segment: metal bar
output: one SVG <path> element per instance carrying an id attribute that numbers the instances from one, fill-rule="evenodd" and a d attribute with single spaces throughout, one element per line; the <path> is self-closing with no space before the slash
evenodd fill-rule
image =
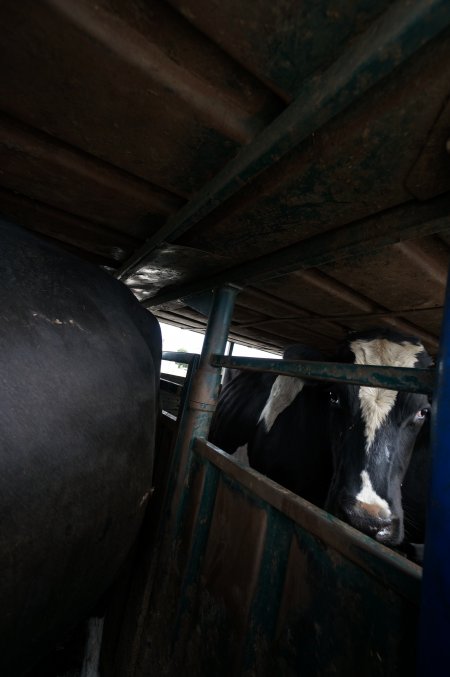
<path id="1" fill-rule="evenodd" d="M 178 395 L 181 393 L 183 386 L 181 383 L 177 383 L 173 381 L 168 380 L 164 378 L 160 378 L 160 388 L 166 392 L 173 393 Z"/>
<path id="2" fill-rule="evenodd" d="M 164 510 L 161 512 L 165 519 L 176 488 L 176 482 L 178 474 L 178 469 L 180 465 L 180 458 L 181 448 L 180 441 L 186 438 L 189 433 L 185 432 L 189 429 L 189 416 L 187 404 L 189 400 L 194 380 L 199 364 L 199 356 L 194 354 L 191 362 L 189 363 L 180 399 L 180 404 L 177 419 L 178 426 L 177 439 L 173 451 L 164 501 Z M 165 524 L 164 518 L 160 521 Z"/>
<path id="3" fill-rule="evenodd" d="M 110 53 L 116 55 L 133 70 L 138 70 L 146 76 L 149 87 L 154 87 L 156 91 L 173 92 L 179 100 L 190 107 L 195 115 L 199 117 L 207 127 L 218 130 L 227 137 L 241 144 L 249 143 L 261 127 L 262 123 L 258 118 L 252 118 L 246 111 L 241 101 L 232 99 L 228 93 L 225 101 L 221 90 L 215 89 L 213 84 L 206 84 L 204 80 L 159 49 L 149 38 L 120 18 L 118 14 L 105 11 L 101 5 L 94 5 L 64 0 L 47 0 L 53 9 L 64 16 L 84 34 L 88 39 L 100 44 Z"/>
<path id="4" fill-rule="evenodd" d="M 384 311 L 384 307 L 367 298 L 362 294 L 357 292 L 348 286 L 319 270 L 304 270 L 294 273 L 294 276 L 302 280 L 304 284 L 310 285 L 328 294 L 331 298 L 335 298 L 360 310 L 366 311 L 366 316 L 374 311 Z M 439 344 L 437 338 L 422 328 L 402 318 L 396 317 L 386 317 L 380 319 L 381 323 L 394 328 L 402 333 L 413 335 L 437 349 Z M 409 244 L 405 242 L 405 246 Z"/>
<path id="5" fill-rule="evenodd" d="M 220 382 L 220 370 L 211 363 L 212 356 L 217 354 L 223 356 L 225 350 L 234 307 L 235 296 L 238 291 L 237 287 L 227 286 L 216 290 L 204 340 L 200 361 L 189 403 L 191 410 L 197 412 L 195 430 L 198 436 L 207 436 L 209 429 L 209 424 L 218 398 Z"/>
<path id="6" fill-rule="evenodd" d="M 174 455 L 179 459 L 177 473 L 177 484 L 172 502 L 174 514 L 178 517 L 183 514 L 184 503 L 186 499 L 186 491 L 185 482 L 189 468 L 191 451 L 193 440 L 197 437 L 207 437 L 211 420 L 218 399 L 220 384 L 220 369 L 211 365 L 210 361 L 213 354 L 224 354 L 234 306 L 235 296 L 239 288 L 228 286 L 215 290 L 211 310 L 206 331 L 198 368 L 194 376 L 183 421 L 183 425 L 177 438 Z"/>
<path id="7" fill-rule="evenodd" d="M 195 374 L 198 368 L 200 356 L 196 354 L 190 354 L 192 358 L 188 365 L 181 395 L 180 400 L 180 405 L 178 414 L 177 418 L 181 420 L 180 430 L 182 429 L 183 421 L 186 414 L 187 404 L 189 397 L 192 385 Z"/>
<path id="8" fill-rule="evenodd" d="M 344 110 L 370 88 L 386 76 L 445 28 L 450 22 L 450 3 L 446 0 L 398 0 L 363 33 L 341 57 L 323 73 L 305 82 L 294 102 L 250 144 L 243 149 L 203 190 L 171 219 L 124 265 L 119 273 L 119 278 L 125 278 L 142 263 L 157 244 L 164 240 L 172 240 L 191 228 L 203 218 L 241 189 L 263 171 L 272 166 L 285 155 L 328 121 Z"/>
<path id="9" fill-rule="evenodd" d="M 213 367 L 210 363 L 211 354 L 217 352 L 224 354 L 236 296 L 237 287 L 224 287 L 214 291 L 213 301 L 197 370 L 194 375 L 187 401 L 182 413 L 179 430 L 174 449 L 174 461 L 171 469 L 170 484 L 168 491 L 168 506 L 170 500 L 170 509 L 165 527 L 165 549 L 161 549 L 161 566 L 167 566 L 164 560 L 169 561 L 176 553 L 182 538 L 191 492 L 190 483 L 193 475 L 192 454 L 192 446 L 197 436 L 208 436 L 209 426 L 218 397 L 220 384 L 220 369 Z M 186 586 L 202 560 L 210 518 L 215 498 L 218 474 L 214 468 L 206 477 L 202 487 L 202 497 L 197 508 L 204 526 L 200 522 L 188 554 L 185 568 L 179 577 L 177 588 L 177 598 L 181 599 Z M 178 614 L 174 620 L 176 631 L 179 619 Z"/>
<path id="10" fill-rule="evenodd" d="M 197 321 L 192 318 L 191 314 L 184 316 L 182 316 L 170 310 L 166 312 L 160 309 L 155 310 L 155 314 L 162 322 L 166 321 L 183 329 L 194 330 L 198 329 L 200 334 L 206 330 L 206 322 L 202 318 Z M 144 306 L 144 301 L 142 303 Z"/>
<path id="11" fill-rule="evenodd" d="M 193 361 L 196 356 L 196 353 L 179 352 L 173 351 L 164 351 L 162 354 L 162 361 L 169 361 L 178 362 L 184 364 L 189 364 Z"/>
<path id="12" fill-rule="evenodd" d="M 310 323 L 316 320 L 325 322 L 332 321 L 344 321 L 360 319 L 369 317 L 380 318 L 396 317 L 401 315 L 416 314 L 433 311 L 442 311 L 444 307 L 440 305 L 434 306 L 415 308 L 404 308 L 397 311 L 371 311 L 367 313 L 348 314 L 343 312 L 341 315 L 329 315 L 311 314 L 308 316 L 298 314 L 282 315 L 265 319 L 257 320 L 253 322 L 243 322 L 235 323 L 236 329 L 247 328 L 252 328 L 279 321 L 293 320 L 297 323 Z"/>
<path id="13" fill-rule="evenodd" d="M 305 378 L 322 381 L 340 382 L 365 386 L 420 393 L 433 394 L 435 379 L 435 369 L 422 369 L 379 366 L 369 366 L 328 362 L 278 360 L 274 359 L 239 357 L 228 357 L 214 354 L 211 359 L 211 364 L 217 367 L 224 367 L 249 371 L 260 371 L 282 375 Z"/>
<path id="14" fill-rule="evenodd" d="M 447 195 L 425 203 L 411 203 L 390 209 L 382 213 L 313 237 L 250 261 L 245 262 L 219 272 L 214 275 L 183 284 L 170 286 L 142 302 L 148 308 L 193 294 L 228 282 L 244 285 L 281 276 L 293 271 L 321 266 L 350 257 L 362 255 L 377 248 L 382 248 L 396 242 L 450 230 L 450 218 L 449 214 L 450 200 Z"/>
<path id="15" fill-rule="evenodd" d="M 419 675 L 423 677 L 445 673 L 450 663 L 450 478 L 450 290 L 450 284 L 448 281 L 445 308 L 442 328 L 441 351 L 438 367 L 438 379 L 432 419 L 432 460 L 431 481 L 428 501 L 421 615 L 419 651 Z"/>
<path id="16" fill-rule="evenodd" d="M 282 321 L 294 321 L 298 324 L 309 324 L 314 321 L 329 322 L 340 322 L 371 317 L 376 318 L 395 318 L 401 315 L 416 314 L 433 311 L 442 311 L 443 306 L 431 306 L 433 307 L 413 308 L 405 309 L 397 311 L 380 311 L 355 314 L 328 315 L 312 314 L 308 316 L 296 314 L 282 315 L 275 317 L 268 317 L 254 321 L 238 322 L 234 323 L 235 329 L 250 328 L 254 328 Z"/>

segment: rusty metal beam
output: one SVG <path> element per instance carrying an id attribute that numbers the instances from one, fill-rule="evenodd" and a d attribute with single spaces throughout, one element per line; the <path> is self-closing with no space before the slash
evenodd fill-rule
<path id="1" fill-rule="evenodd" d="M 284 309 L 294 314 L 288 317 L 278 316 L 267 316 L 270 315 L 245 304 L 240 296 L 237 299 L 235 306 L 245 308 L 249 307 L 252 311 L 262 315 L 262 319 L 245 322 L 241 322 L 233 321 L 233 327 L 237 332 L 244 328 L 257 328 L 269 324 L 291 319 L 296 320 L 300 317 L 303 322 L 311 323 L 312 320 L 319 319 L 327 324 L 328 318 L 324 317 L 322 318 L 310 312 L 295 304 L 287 302 L 273 295 L 253 287 L 246 287 L 245 293 L 273 306 L 277 306 L 277 308 Z M 315 336 L 330 338 L 328 334 L 316 329 L 309 324 L 308 327 L 308 333 Z M 331 329 L 342 331 L 342 326 L 338 324 L 333 326 L 331 322 Z"/>
<path id="2" fill-rule="evenodd" d="M 333 362 L 322 362 L 299 360 L 277 360 L 261 358 L 231 357 L 220 355 L 212 355 L 211 364 L 216 367 L 223 367 L 248 371 L 269 373 L 317 380 L 359 385 L 411 392 L 433 394 L 436 376 L 434 369 L 405 368 L 382 366 L 369 366 L 353 364 L 344 364 Z"/>
<path id="3" fill-rule="evenodd" d="M 382 311 L 350 314 L 344 313 L 337 315 L 328 315 L 312 314 L 308 316 L 295 314 L 272 317 L 254 321 L 243 322 L 235 323 L 236 328 L 240 329 L 248 327 L 253 328 L 280 321 L 294 321 L 298 324 L 308 324 L 315 320 L 326 321 L 343 321 L 343 322 L 355 320 L 375 318 L 381 320 L 385 318 L 395 318 L 400 315 L 417 314 L 424 312 L 437 311 L 441 312 L 444 306 L 434 306 L 418 308 L 411 308 L 401 309 L 397 311 Z"/>
<path id="4" fill-rule="evenodd" d="M 413 242 L 400 242 L 393 246 L 417 269 L 421 271 L 435 282 L 441 285 L 443 292 L 446 286 L 448 269 L 447 268 L 447 261 L 440 260 L 438 257 L 424 251 L 424 248 Z"/>
<path id="5" fill-rule="evenodd" d="M 255 328 L 287 320 L 292 320 L 299 324 L 308 324 L 308 331 L 315 331 L 311 324 L 315 320 L 323 322 L 329 322 L 340 330 L 348 328 L 346 321 L 351 320 L 374 317 L 382 324 L 392 327 L 400 331 L 412 334 L 424 341 L 437 350 L 439 343 L 437 337 L 400 317 L 404 314 L 420 312 L 424 310 L 440 310 L 443 306 L 436 306 L 432 308 L 408 309 L 391 311 L 359 294 L 346 285 L 318 270 L 296 271 L 292 275 L 298 277 L 305 283 L 320 289 L 333 298 L 337 298 L 362 311 L 360 314 L 321 315 L 299 307 L 253 287 L 246 288 L 246 293 L 270 302 L 294 314 L 283 316 L 269 317 L 253 322 L 235 323 L 235 327 L 238 331 L 244 328 Z M 416 250 L 416 245 L 408 242 L 398 244 L 405 244 L 405 249 L 411 245 L 412 252 Z M 241 305 L 241 299 L 238 299 L 237 306 Z M 438 267 L 435 274 L 439 274 Z"/>
<path id="6" fill-rule="evenodd" d="M 172 219 L 162 228 L 134 255 L 128 260 L 119 273 L 119 278 L 125 278 L 145 262 L 156 245 L 165 240 L 174 240 L 192 227 L 264 171 L 271 167 L 284 156 L 327 122 L 345 109 L 378 82 L 387 76 L 419 49 L 446 28 L 450 23 L 450 3 L 446 0 L 418 0 L 413 3 L 403 0 L 398 0 L 372 24 L 368 30 L 356 39 L 348 50 L 324 72 L 306 81 L 294 102 L 249 145 L 245 148 Z"/>
<path id="7" fill-rule="evenodd" d="M 160 213 L 166 216 L 176 211 L 184 202 L 183 198 L 114 166 L 109 163 L 70 145 L 42 131 L 19 122 L 0 112 L 0 146 L 9 156 L 33 166 L 35 162 L 39 161 L 39 169 L 49 167 L 49 178 L 46 185 L 47 191 L 50 178 L 54 178 L 50 188 L 58 187 L 59 173 L 67 173 L 69 177 L 97 186 L 97 191 L 106 190 L 123 196 L 128 200 Z M 17 170 L 8 163 L 8 173 L 1 176 L 2 183 L 6 180 L 11 181 L 10 175 L 17 176 Z M 11 189 L 18 190 L 13 185 Z"/>
<path id="8" fill-rule="evenodd" d="M 46 0 L 54 10 L 63 15 L 93 40 L 101 44 L 109 51 L 120 56 L 121 60 L 133 67 L 142 71 L 159 86 L 172 92 L 181 100 L 186 102 L 206 124 L 215 129 L 219 129 L 229 138 L 241 144 L 249 143 L 263 125 L 259 120 L 249 118 L 248 113 L 235 102 L 223 96 L 222 92 L 173 61 L 143 35 L 122 20 L 118 16 L 106 11 L 99 5 L 72 0 Z"/>
<path id="9" fill-rule="evenodd" d="M 126 257 L 128 252 L 133 250 L 136 246 L 138 240 L 123 233 L 74 215 L 63 210 L 48 206 L 48 205 L 21 195 L 15 194 L 0 187 L 0 215 L 7 220 L 29 228 L 49 237 L 101 257 L 106 260 L 123 261 Z"/>
<path id="10" fill-rule="evenodd" d="M 320 271 L 311 270 L 293 273 L 297 276 L 301 278 L 303 282 L 318 287 L 325 292 L 331 297 L 338 298 L 363 311 L 365 311 L 370 315 L 374 312 L 387 310 L 382 306 L 367 299 L 363 295 L 356 292 L 346 285 L 340 282 Z M 413 324 L 399 317 L 399 312 L 394 316 L 379 315 L 379 319 L 382 324 L 392 327 L 401 332 L 413 334 L 430 345 L 437 349 L 439 345 L 438 338 Z M 417 246 L 409 242 L 405 243 L 398 244 L 405 245 L 405 249 L 410 248 L 410 251 Z"/>
<path id="11" fill-rule="evenodd" d="M 365 254 L 371 250 L 391 245 L 397 242 L 450 230 L 450 197 L 448 194 L 434 200 L 424 203 L 412 202 L 387 210 L 382 213 L 313 237 L 258 258 L 221 271 L 217 274 L 180 285 L 170 287 L 143 302 L 144 306 L 149 307 L 215 287 L 227 281 L 243 285 L 259 282 L 283 275 L 297 270 L 313 268 L 343 259 Z"/>

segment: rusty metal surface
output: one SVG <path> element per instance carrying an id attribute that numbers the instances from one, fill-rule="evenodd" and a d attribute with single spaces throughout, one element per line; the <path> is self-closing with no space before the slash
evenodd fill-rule
<path id="1" fill-rule="evenodd" d="M 21 194 L 40 202 L 46 202 L 57 208 L 143 239 L 152 227 L 156 229 L 169 215 L 177 210 L 183 202 L 180 198 L 112 167 L 90 155 L 58 141 L 53 137 L 0 115 L 0 154 L 2 186 L 12 192 Z"/>
<path id="2" fill-rule="evenodd" d="M 229 280 L 249 284 L 238 298 L 231 331 L 232 339 L 279 352 L 296 340 L 330 351 L 347 331 L 382 324 L 420 337 L 433 355 L 437 351 L 450 240 L 444 221 L 434 228 L 415 229 L 438 217 L 434 204 L 441 204 L 443 218 L 450 188 L 449 120 L 450 14 L 448 3 L 437 0 L 306 2 L 256 0 L 252 3 L 180 0 L 46 0 L 42 2 L 5 0 L 0 7 L 3 34 L 0 50 L 0 215 L 34 230 L 114 272 L 130 268 L 127 281 L 141 300 L 160 294 L 155 312 L 161 320 L 202 331 L 205 319 L 180 298 Z M 153 250 L 142 271 L 133 263 L 150 245 Z M 357 232 L 361 233 L 357 249 L 349 250 Z M 285 275 L 269 280 L 274 268 Z M 382 247 L 374 246 L 383 230 Z"/>
<path id="3" fill-rule="evenodd" d="M 198 27 L 238 61 L 288 100 L 292 98 L 305 78 L 334 60 L 354 36 L 363 31 L 378 14 L 388 7 L 389 2 L 353 2 L 349 0 L 342 2 L 329 1 L 299 4 L 292 0 L 274 3 L 269 0 L 261 0 L 243 5 L 237 0 L 223 4 L 216 0 L 212 3 L 207 0 L 170 0 L 171 4 L 181 12 L 189 22 Z"/>
<path id="4" fill-rule="evenodd" d="M 1 18 L 4 29 L 1 57 L 3 72 L 14 72 L 14 77 L 3 78 L 2 108 L 11 115 L 68 143 L 179 195 L 188 195 L 214 173 L 242 144 L 250 141 L 260 126 L 244 108 L 222 96 L 222 92 L 174 61 L 120 16 L 88 1 L 50 0 L 46 2 L 2 3 Z"/>
<path id="5" fill-rule="evenodd" d="M 421 578 L 420 568 L 252 470 L 243 467 L 232 458 L 202 441 L 197 440 L 185 484 L 183 508 L 167 526 L 165 548 L 158 553 L 164 566 L 157 569 L 144 621 L 144 640 L 137 649 L 136 670 L 122 672 L 126 677 L 146 675 L 153 672 L 171 677 L 182 674 L 227 676 L 231 674 L 261 677 L 275 674 L 336 675 L 358 674 L 363 664 L 365 676 L 396 676 L 406 667 L 412 671 L 414 664 L 413 638 L 416 632 Z"/>
<path id="6" fill-rule="evenodd" d="M 426 76 L 437 60 L 448 61 L 450 51 L 446 31 L 437 44 L 435 36 L 450 23 L 450 8 L 437 0 L 432 4 L 416 0 L 413 13 L 411 5 L 401 0 L 395 3 L 328 68 L 305 82 L 293 103 L 216 175 L 122 270 L 123 276 L 146 259 L 152 248 L 161 239 L 174 240 L 195 227 L 194 237 L 200 235 L 205 245 L 214 231 L 211 227 L 222 207 L 236 211 L 236 204 L 257 199 L 258 225 L 241 206 L 239 218 L 233 213 L 227 220 L 220 216 L 219 230 L 226 227 L 228 245 L 232 245 L 235 257 L 248 246 L 248 235 L 252 236 L 258 227 L 258 244 L 278 246 L 272 217 L 277 217 L 277 231 L 281 230 L 282 244 L 291 241 L 287 232 L 298 220 L 298 213 L 304 205 L 313 207 L 308 219 L 310 227 L 336 218 L 336 205 L 347 208 L 343 221 L 362 217 L 367 215 L 367 203 L 357 198 L 376 187 L 376 196 L 381 202 L 377 210 L 393 205 L 388 200 L 394 191 L 405 200 L 408 196 L 399 181 L 392 180 L 413 161 L 408 152 L 414 144 L 409 143 L 402 154 L 402 162 L 393 162 L 385 147 L 404 142 L 405 130 L 413 137 L 422 133 L 422 126 L 434 122 L 437 107 L 447 95 L 448 85 L 445 75 L 438 79 L 425 108 L 417 105 L 422 99 L 422 88 L 411 88 L 411 80 L 416 83 Z M 321 134 L 329 128 L 334 130 L 340 153 L 336 156 L 334 145 L 323 147 Z M 389 130 L 382 140 L 378 130 L 380 122 L 373 118 L 374 109 Z M 306 166 L 302 146 L 305 141 L 313 150 Z M 327 174 L 341 173 L 340 181 L 330 186 Z M 424 54 L 418 65 L 415 50 L 427 43 Z M 352 124 L 350 130 L 343 125 L 340 114 Z M 341 147 L 347 135 L 352 149 Z M 291 162 L 300 152 L 300 168 Z M 261 209 L 271 218 L 268 224 L 261 216 Z M 359 162 L 364 170 L 355 175 L 355 166 Z M 274 188 L 277 192 L 277 202 L 274 208 L 272 195 Z M 380 82 L 385 83 L 387 77 L 388 86 L 380 93 Z M 407 93 L 412 105 L 410 109 L 404 102 Z M 386 159 L 392 176 L 387 180 Z M 348 180 L 345 172 L 351 169 L 352 181 Z M 416 22 L 421 26 L 422 31 L 415 30 Z M 280 174 L 285 185 L 280 188 Z M 197 226 L 205 220 L 206 228 Z M 299 179 L 304 173 L 304 186 Z M 267 198 L 261 184 L 266 186 Z M 320 144 L 315 147 L 316 135 Z M 370 156 L 370 164 L 363 159 Z M 331 148 L 332 158 L 327 156 Z"/>
<path id="7" fill-rule="evenodd" d="M 236 257 L 248 258 L 248 246 L 256 247 L 260 254 L 382 211 L 411 200 L 427 177 L 423 174 L 411 193 L 406 184 L 407 178 L 425 143 L 429 132 L 449 95 L 449 87 L 446 75 L 450 67 L 450 33 L 445 38 L 433 42 L 421 51 L 421 58 L 412 58 L 387 79 L 369 91 L 348 109 L 312 134 L 283 160 L 255 180 L 248 189 L 244 189 L 183 238 L 181 242 L 195 246 L 200 239 L 204 248 L 226 232 L 226 247 L 232 246 Z M 444 165 L 439 173 L 439 182 L 446 181 L 450 162 L 444 143 L 438 153 Z M 434 182 L 438 181 L 438 163 L 433 169 Z M 426 102 L 423 95 L 424 88 L 427 92 Z M 436 63 L 442 64 L 436 73 Z M 218 249 L 217 241 L 213 246 Z"/>

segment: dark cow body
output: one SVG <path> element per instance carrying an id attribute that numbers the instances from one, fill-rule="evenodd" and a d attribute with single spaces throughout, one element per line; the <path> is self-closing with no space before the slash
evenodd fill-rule
<path id="1" fill-rule="evenodd" d="M 252 467 L 387 545 L 398 546 L 404 539 L 404 512 L 402 506 L 402 483 L 405 478 L 404 501 L 407 539 L 415 543 L 423 542 L 425 513 L 425 478 L 421 468 L 429 464 L 429 447 L 427 439 L 429 403 L 426 396 L 343 384 L 311 384 L 307 381 L 292 401 L 284 400 L 283 388 L 300 380 L 281 377 L 285 381 L 278 394 L 279 405 L 272 403 L 272 425 L 266 426 L 263 419 L 276 377 L 266 374 L 241 373 L 224 388 L 211 428 L 210 440 L 229 453 L 234 453 L 238 447 L 248 444 L 248 460 Z M 337 361 L 408 367 L 428 367 L 432 361 L 417 339 L 382 330 L 352 334 L 337 355 Z M 318 359 L 318 355 L 295 348 L 284 355 L 292 359 Z M 424 423 L 426 427 L 417 440 L 416 451 L 408 474 L 412 451 Z"/>
<path id="2" fill-rule="evenodd" d="M 212 422 L 209 440 L 232 455 L 239 447 L 246 446 L 249 465 L 290 490 L 319 505 L 323 505 L 331 478 L 331 456 L 326 425 L 311 425 L 324 410 L 327 402 L 327 392 L 315 383 L 294 378 L 254 372 L 241 372 L 224 387 Z M 320 354 L 304 346 L 297 345 L 291 347 L 283 356 L 289 359 L 303 359 L 312 360 L 321 358 Z M 282 405 L 276 408 L 281 397 Z M 267 407 L 272 402 L 275 408 Z"/>
<path id="3" fill-rule="evenodd" d="M 425 538 L 428 491 L 431 475 L 431 442 L 430 438 L 431 428 L 431 420 L 428 416 L 418 434 L 408 468 L 403 481 L 402 490 L 402 502 L 404 514 L 405 544 L 405 550 L 409 557 L 419 562 L 423 562 L 423 546 Z"/>
<path id="4" fill-rule="evenodd" d="M 100 270 L 52 246 L 19 229 L 2 223 L 0 270 L 0 514 L 0 674 L 10 677 L 22 674 L 87 615 L 115 577 L 136 536 L 150 492 L 162 337 L 156 319 L 143 309 L 124 286 Z"/>

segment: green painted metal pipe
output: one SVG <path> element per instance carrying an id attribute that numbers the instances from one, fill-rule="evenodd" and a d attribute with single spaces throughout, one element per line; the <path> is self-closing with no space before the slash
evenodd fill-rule
<path id="1" fill-rule="evenodd" d="M 188 230 L 249 183 L 259 174 L 273 165 L 331 119 L 347 108 L 362 95 L 406 60 L 419 49 L 450 25 L 450 3 L 446 0 L 398 0 L 361 35 L 343 55 L 322 74 L 312 77 L 304 83 L 293 103 L 251 143 L 247 146 L 183 208 L 158 231 L 145 244 L 134 256 L 130 258 L 118 273 L 119 279 L 124 279 L 144 264 L 155 247 L 162 241 L 172 241 Z"/>
<path id="2" fill-rule="evenodd" d="M 220 369 L 211 365 L 211 358 L 213 354 L 224 354 L 234 306 L 235 297 L 238 291 L 237 287 L 225 286 L 215 291 L 199 363 L 191 385 L 187 403 L 180 420 L 180 425 L 174 451 L 174 456 L 177 460 L 176 481 L 172 499 L 172 512 L 176 523 L 178 516 L 182 515 L 188 492 L 185 483 L 188 475 L 193 441 L 198 437 L 207 437 L 211 420 L 218 398 L 220 382 Z"/>
<path id="3" fill-rule="evenodd" d="M 198 412 L 208 412 L 205 420 L 198 415 L 198 420 L 195 426 L 195 435 L 201 437 L 207 437 L 209 430 L 209 424 L 218 398 L 220 382 L 220 370 L 210 362 L 214 354 L 224 354 L 234 308 L 234 300 L 239 289 L 230 285 L 216 290 L 204 340 L 199 366 L 189 402 L 189 407 Z"/>
<path id="4" fill-rule="evenodd" d="M 314 380 L 337 382 L 374 387 L 379 387 L 391 390 L 421 393 L 433 395 L 435 380 L 435 369 L 412 369 L 382 366 L 368 366 L 327 362 L 278 360 L 270 359 L 239 357 L 228 357 L 215 354 L 211 359 L 211 364 L 217 367 L 223 367 L 248 371 L 260 371 L 282 375 L 306 378 Z"/>

